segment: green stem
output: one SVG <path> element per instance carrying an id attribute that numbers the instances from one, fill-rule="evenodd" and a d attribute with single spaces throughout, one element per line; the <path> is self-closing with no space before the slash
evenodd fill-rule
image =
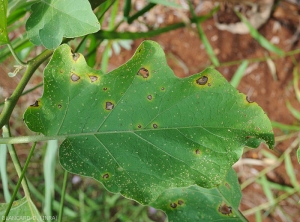
<path id="1" fill-rule="evenodd" d="M 7 44 L 7 45 L 16 61 L 22 65 L 25 66 L 28 64 L 26 63 L 25 63 L 19 59 L 19 58 L 15 52 L 10 42 Z"/>
<path id="2" fill-rule="evenodd" d="M 65 170 L 64 175 L 63 183 L 62 192 L 60 204 L 59 216 L 58 217 L 58 222 L 61 222 L 62 220 L 63 213 L 64 207 L 64 202 L 66 190 L 67 185 L 68 171 Z"/>
<path id="3" fill-rule="evenodd" d="M 196 25 L 198 32 L 199 36 L 205 47 L 207 53 L 211 61 L 214 65 L 218 67 L 219 66 L 219 62 L 214 52 L 212 47 L 207 38 L 202 28 L 199 23 L 196 23 Z M 192 16 L 194 19 L 197 18 L 191 2 L 191 0 L 188 1 L 189 4 L 190 12 L 192 15 Z"/>
<path id="4" fill-rule="evenodd" d="M 33 154 L 34 150 L 36 146 L 36 141 L 31 148 L 30 152 L 27 158 L 23 170 L 17 156 L 17 154 L 13 145 L 8 145 L 8 149 L 15 167 L 19 178 L 18 182 L 15 188 L 10 201 L 7 208 L 3 219 L 2 222 L 5 222 L 7 217 L 9 213 L 16 196 L 18 191 L 21 184 L 22 182 L 22 185 L 25 195 L 27 199 L 30 199 L 30 194 L 29 189 L 25 178 L 25 173 L 29 164 L 31 158 Z M 3 136 L 5 137 L 10 136 L 10 132 L 8 127 L 3 127 Z M 23 179 L 24 177 L 24 181 Z"/>
<path id="5" fill-rule="evenodd" d="M 154 3 L 150 3 L 147 5 L 132 16 L 128 18 L 128 24 L 130 24 L 136 19 L 140 16 L 142 15 L 151 9 L 157 4 Z"/>
<path id="6" fill-rule="evenodd" d="M 187 24 L 183 22 L 179 22 L 165 27 L 147 31 L 148 32 L 121 32 L 111 31 L 101 30 L 94 34 L 96 38 L 109 40 L 110 39 L 130 39 L 132 40 L 142 38 L 148 38 L 156 36 L 161 34 L 167 32 L 177 29 L 182 28 L 187 26 Z M 213 14 L 219 10 L 219 7 L 215 7 L 211 12 L 206 15 L 197 17 L 190 19 L 191 24 L 192 23 L 200 23 L 205 21 L 210 18 Z"/>
<path id="7" fill-rule="evenodd" d="M 29 93 L 42 86 L 43 86 L 43 82 L 40 82 L 40 83 L 33 87 L 23 92 L 21 96 L 25 95 Z M 0 106 L 4 105 L 5 102 L 1 102 L 0 105 Z"/>
<path id="8" fill-rule="evenodd" d="M 8 98 L 6 100 L 1 114 L 0 115 L 0 128 L 1 128 L 6 124 L 8 123 L 9 119 L 14 108 L 18 100 L 31 77 L 35 71 L 40 65 L 42 63 L 53 54 L 53 50 L 46 50 L 33 59 L 28 62 L 27 68 L 23 76 L 12 95 Z"/>

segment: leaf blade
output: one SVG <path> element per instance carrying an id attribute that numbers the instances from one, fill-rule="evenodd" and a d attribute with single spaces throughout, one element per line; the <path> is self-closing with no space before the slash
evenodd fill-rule
<path id="1" fill-rule="evenodd" d="M 6 44 L 10 42 L 9 41 L 7 30 L 7 10 L 8 4 L 7 0 L 0 0 L 0 45 Z"/>
<path id="2" fill-rule="evenodd" d="M 32 13 L 28 19 L 26 23 L 26 28 L 29 40 L 36 45 L 44 45 L 46 48 L 51 49 L 56 48 L 61 42 L 63 37 L 71 38 L 76 37 L 82 36 L 87 34 L 96 32 L 100 29 L 100 25 L 98 21 L 91 8 L 91 6 L 87 0 L 80 0 L 75 2 L 70 0 L 62 1 L 43 0 L 40 2 L 36 3 L 31 7 Z"/>
<path id="3" fill-rule="evenodd" d="M 104 184 L 112 192 L 119 193 L 144 204 L 151 202 L 164 190 L 171 187 L 183 187 L 195 184 L 204 187 L 214 187 L 221 183 L 231 165 L 241 157 L 243 146 L 257 147 L 263 140 L 272 148 L 274 139 L 270 122 L 257 104 L 248 102 L 245 96 L 237 92 L 216 70 L 208 69 L 198 74 L 182 79 L 177 78 L 168 66 L 163 51 L 157 43 L 147 40 L 140 45 L 132 59 L 122 66 L 107 74 L 89 68 L 81 54 L 73 54 L 67 45 L 60 46 L 55 52 L 45 71 L 45 87 L 43 97 L 26 110 L 24 116 L 25 122 L 30 129 L 49 136 L 62 135 L 67 137 L 59 149 L 60 162 L 64 168 L 71 172 L 92 177 Z"/>

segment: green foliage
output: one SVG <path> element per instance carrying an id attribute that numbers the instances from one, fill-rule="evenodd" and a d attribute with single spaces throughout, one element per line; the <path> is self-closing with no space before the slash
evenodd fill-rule
<path id="1" fill-rule="evenodd" d="M 241 198 L 241 193 L 236 175 L 231 166 L 241 157 L 244 146 L 256 148 L 264 141 L 271 149 L 274 144 L 274 137 L 269 119 L 260 107 L 230 85 L 216 70 L 209 68 L 200 73 L 181 79 L 176 77 L 168 65 L 163 51 L 159 45 L 152 41 L 145 41 L 139 46 L 134 55 L 128 62 L 108 74 L 104 74 L 111 49 L 118 38 L 127 39 L 147 38 L 169 31 L 188 26 L 184 21 L 142 33 L 120 32 L 116 29 L 124 20 L 129 24 L 158 4 L 173 7 L 182 7 L 173 1 L 149 0 L 149 4 L 134 14 L 130 13 L 132 9 L 131 0 L 126 0 L 123 10 L 124 19 L 116 26 L 115 19 L 119 11 L 119 1 L 91 0 L 71 1 L 38 0 L 28 1 L 10 1 L 0 0 L 0 44 L 7 44 L 11 52 L 17 60 L 26 70 L 17 88 L 10 98 L 5 101 L 0 117 L 0 126 L 8 124 L 10 115 L 30 78 L 40 65 L 52 55 L 51 59 L 44 70 L 44 95 L 28 108 L 24 115 L 24 120 L 29 129 L 45 136 L 29 136 L 27 141 L 35 142 L 23 169 L 20 164 L 13 145 L 10 146 L 12 160 L 15 164 L 19 175 L 23 178 L 38 139 L 56 139 L 65 138 L 59 149 L 60 164 L 68 171 L 65 173 L 63 187 L 59 192 L 61 199 L 60 207 L 54 192 L 58 189 L 55 183 L 56 155 L 57 142 L 49 144 L 44 158 L 45 198 L 25 178 L 22 183 L 26 198 L 14 201 L 22 179 L 20 179 L 11 199 L 12 208 L 10 204 L 0 204 L 0 215 L 36 217 L 40 221 L 39 213 L 30 197 L 29 187 L 43 203 L 45 215 L 50 216 L 54 211 L 59 212 L 59 222 L 63 216 L 63 212 L 71 218 L 80 215 L 82 221 L 94 219 L 89 210 L 99 210 L 99 204 L 80 190 L 78 200 L 66 194 L 67 181 L 69 172 L 93 178 L 103 184 L 107 190 L 146 205 L 161 209 L 167 214 L 169 221 L 246 221 L 238 209 Z M 199 35 L 214 66 L 221 66 L 200 24 L 214 14 L 219 8 L 215 8 L 206 15 L 197 17 L 190 3 L 191 23 L 196 23 Z M 27 37 L 9 42 L 6 24 L 11 25 L 24 16 L 30 6 L 32 12 L 26 23 Z M 20 60 L 17 53 L 26 47 L 26 56 L 34 47 L 29 41 L 36 45 L 41 45 L 47 48 L 44 52 L 25 63 Z M 97 48 L 101 42 L 108 40 L 106 50 L 107 54 L 102 57 L 102 71 L 92 69 L 89 65 L 94 67 Z M 120 196 L 114 194 L 110 197 L 104 198 L 105 219 L 110 219 L 111 210 Z M 85 36 L 74 51 L 66 44 L 60 45 L 64 38 L 71 38 Z M 282 51 L 267 44 L 257 31 L 250 32 L 264 47 L 281 55 Z M 104 15 L 112 7 L 108 30 L 99 30 Z M 10 199 L 8 184 L 4 170 L 5 166 L 4 160 L 1 166 L 1 174 L 7 199 Z M 136 221 L 149 221 L 144 205 L 131 215 L 141 216 Z M 236 86 L 248 64 L 245 60 L 231 82 Z M 288 174 L 296 185 L 290 159 L 286 158 Z M 120 210 L 114 217 L 122 221 L 131 220 Z M 76 206 L 80 213 L 68 207 L 63 210 L 65 199 Z M 10 53 L 5 49 L 1 51 L 0 61 L 4 60 Z M 15 141 L 13 138 L 0 139 L 0 143 Z M 78 52 L 88 52 L 87 64 L 83 55 Z M 85 204 L 91 207 L 86 211 Z"/>
<path id="2" fill-rule="evenodd" d="M 0 45 L 6 44 L 9 43 L 8 35 L 7 30 L 7 16 L 6 18 L 7 10 L 7 4 L 8 4 L 7 0 L 0 0 Z"/>
<path id="3" fill-rule="evenodd" d="M 59 152 L 61 165 L 70 172 L 93 177 L 105 185 L 107 189 L 146 204 L 153 201 L 166 189 L 173 187 L 181 187 L 196 184 L 202 187 L 211 188 L 220 184 L 233 163 L 239 159 L 244 146 L 256 147 L 264 140 L 271 148 L 274 143 L 271 125 L 267 117 L 256 103 L 250 103 L 245 96 L 237 92 L 219 73 L 212 69 L 208 69 L 201 73 L 182 79 L 176 77 L 167 65 L 164 53 L 157 43 L 146 41 L 140 45 L 132 59 L 122 66 L 107 75 L 88 67 L 81 54 L 73 54 L 67 45 L 60 46 L 54 53 L 45 71 L 45 82 L 44 95 L 26 110 L 24 117 L 25 122 L 30 129 L 48 136 L 56 136 L 63 135 L 67 137 L 61 146 Z"/>
<path id="4" fill-rule="evenodd" d="M 9 221 L 33 221 L 42 222 L 43 220 L 38 211 L 32 200 L 25 197 L 21 199 L 13 202 L 13 204 L 9 214 L 6 218 Z M 2 221 L 4 219 L 5 211 L 7 210 L 8 204 L 6 203 L 0 203 L 0 217 Z"/>
<path id="5" fill-rule="evenodd" d="M 71 38 L 85 35 L 96 32 L 100 29 L 99 23 L 91 8 L 90 3 L 86 0 L 77 0 L 75 5 L 73 0 L 58 1 L 48 0 L 43 0 L 31 6 L 32 13 L 26 23 L 26 28 L 29 40 L 36 45 L 44 45 L 46 48 L 51 49 L 56 48 L 62 41 L 63 37 Z"/>
<path id="6" fill-rule="evenodd" d="M 238 209 L 242 195 L 241 194 L 239 185 L 235 171 L 231 168 L 227 173 L 226 177 L 218 187 L 211 189 L 207 189 L 196 186 L 192 186 L 185 188 L 172 188 L 163 192 L 154 203 L 151 203 L 151 206 L 163 210 L 168 216 L 169 221 L 247 221 L 241 214 Z"/>

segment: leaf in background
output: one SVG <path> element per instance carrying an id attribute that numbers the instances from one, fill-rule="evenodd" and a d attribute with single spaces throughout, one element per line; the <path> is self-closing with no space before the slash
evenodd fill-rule
<path id="1" fill-rule="evenodd" d="M 183 7 L 179 4 L 175 2 L 177 1 L 169 0 L 148 0 L 148 2 L 162 5 L 169 7 L 177 8 L 181 8 Z"/>
<path id="2" fill-rule="evenodd" d="M 298 163 L 300 164 L 300 147 L 299 145 L 297 152 Z"/>
<path id="3" fill-rule="evenodd" d="M 234 170 L 230 169 L 224 181 L 217 187 L 213 189 L 205 189 L 195 185 L 185 188 L 174 188 L 166 190 L 158 197 L 156 201 L 149 204 L 152 206 L 165 212 L 168 217 L 168 221 L 178 222 L 183 221 L 189 222 L 200 221 L 247 221 L 239 211 L 238 209 L 242 196 L 237 176 Z"/>
<path id="4" fill-rule="evenodd" d="M 75 1 L 71 0 L 58 1 L 50 0 L 43 0 L 31 6 L 32 14 L 28 19 L 26 23 L 26 28 L 28 36 L 31 42 L 37 45 L 44 45 L 45 47 L 50 49 L 55 48 L 62 42 L 63 37 L 71 38 L 81 36 L 88 34 L 97 32 L 100 28 L 100 25 L 98 21 L 91 8 L 91 6 L 88 0 L 79 0 Z"/>
<path id="5" fill-rule="evenodd" d="M 41 222 L 43 221 L 36 207 L 33 203 L 31 199 L 27 200 L 25 196 L 24 198 L 20 199 L 21 200 L 14 201 L 11 209 L 7 217 L 7 221 L 36 221 Z M 8 204 L 9 203 L 4 203 L 0 204 L 0 217 L 2 221 L 4 218 L 5 212 L 7 208 Z"/>
<path id="6" fill-rule="evenodd" d="M 260 45 L 266 49 L 275 53 L 280 56 L 282 56 L 284 55 L 284 51 L 277 47 L 271 43 L 255 29 L 243 15 L 237 11 L 235 11 L 235 12 L 239 18 L 240 18 L 242 22 L 246 24 L 246 25 L 249 29 L 250 34 L 253 38 L 257 40 Z"/>
<path id="7" fill-rule="evenodd" d="M 44 213 L 47 217 L 52 215 L 52 205 L 54 197 L 55 176 L 55 170 L 57 154 L 58 144 L 57 140 L 49 140 L 47 144 L 47 146 L 43 164 L 44 173 L 45 185 L 45 194 L 44 209 Z"/>
<path id="8" fill-rule="evenodd" d="M 247 68 L 249 63 L 247 60 L 244 60 L 238 68 L 234 74 L 230 82 L 233 87 L 237 88 Z"/>
<path id="9" fill-rule="evenodd" d="M 8 187 L 8 183 L 7 168 L 7 148 L 5 144 L 0 144 L 0 169 L 1 183 L 3 191 L 5 201 L 8 202 L 10 201 L 11 197 Z"/>
<path id="10" fill-rule="evenodd" d="M 0 45 L 3 45 L 9 43 L 9 40 L 7 30 L 7 7 L 8 3 L 7 0 L 0 0 Z"/>
<path id="11" fill-rule="evenodd" d="M 286 105 L 289 110 L 291 113 L 296 119 L 300 120 L 300 112 L 293 107 L 288 100 L 287 102 L 286 100 Z"/>
<path id="12" fill-rule="evenodd" d="M 27 109 L 24 115 L 25 122 L 30 129 L 48 136 L 64 135 L 68 138 L 63 142 L 59 150 L 60 162 L 65 169 L 71 172 L 92 177 L 104 184 L 109 191 L 121 194 L 144 204 L 151 202 L 163 191 L 172 187 L 183 187 L 196 184 L 202 187 L 209 188 L 220 185 L 231 166 L 240 158 L 244 146 L 255 147 L 265 141 L 271 148 L 275 142 L 270 122 L 260 107 L 255 103 L 247 101 L 246 96 L 238 92 L 216 70 L 210 69 L 183 79 L 177 78 L 167 64 L 163 50 L 156 42 L 146 41 L 140 45 L 132 59 L 117 69 L 105 75 L 87 66 L 84 57 L 80 54 L 73 54 L 67 45 L 60 46 L 55 52 L 44 73 L 44 95 Z"/>

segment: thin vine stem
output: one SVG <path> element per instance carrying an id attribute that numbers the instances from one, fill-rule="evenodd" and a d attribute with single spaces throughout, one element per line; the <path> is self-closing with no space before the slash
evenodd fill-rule
<path id="1" fill-rule="evenodd" d="M 10 42 L 8 43 L 7 44 L 7 45 L 10 51 L 17 62 L 24 66 L 28 65 L 26 64 L 28 63 L 23 62 L 18 56 L 15 52 L 15 51 Z"/>
<path id="2" fill-rule="evenodd" d="M 4 106 L 2 111 L 0 115 L 0 128 L 1 128 L 6 124 L 8 123 L 9 119 L 14 108 L 18 100 L 22 94 L 31 77 L 38 67 L 48 58 L 52 55 L 53 51 L 54 50 L 46 50 L 33 59 L 28 62 L 27 68 L 25 72 L 15 90 L 11 96 L 5 100 Z"/>

